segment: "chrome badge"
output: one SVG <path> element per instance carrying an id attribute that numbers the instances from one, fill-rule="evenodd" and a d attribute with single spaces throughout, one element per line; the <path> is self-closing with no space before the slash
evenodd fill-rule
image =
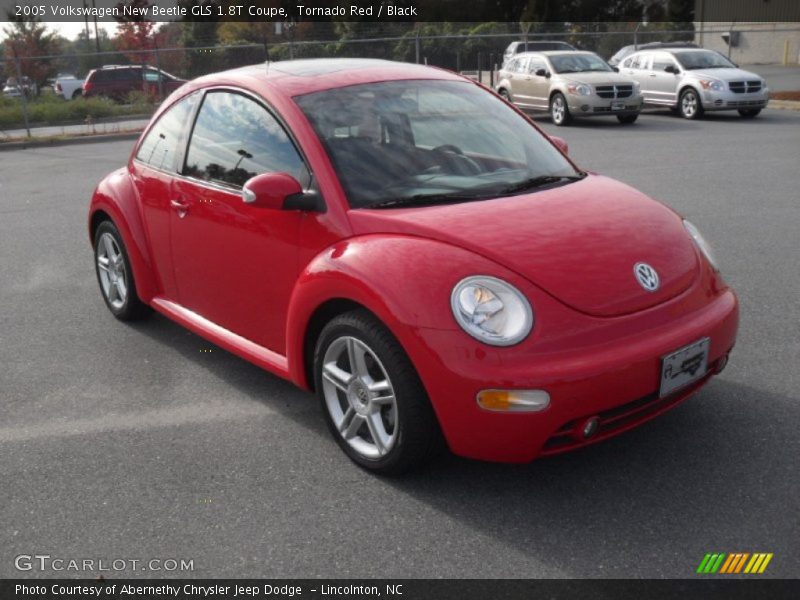
<path id="1" fill-rule="evenodd" d="M 646 263 L 639 262 L 634 265 L 634 275 L 641 286 L 648 292 L 654 292 L 659 288 L 660 284 L 659 276 L 653 267 Z"/>

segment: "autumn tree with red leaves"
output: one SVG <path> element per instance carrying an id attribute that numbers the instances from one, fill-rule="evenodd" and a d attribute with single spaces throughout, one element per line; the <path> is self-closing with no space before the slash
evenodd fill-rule
<path id="1" fill-rule="evenodd" d="M 123 14 L 125 6 L 140 9 L 147 8 L 148 15 L 151 4 L 148 0 L 132 0 L 128 2 L 118 2 L 116 6 L 121 16 L 114 17 L 117 22 L 117 34 L 114 41 L 117 48 L 133 63 L 142 64 L 153 62 L 153 54 L 154 40 L 153 31 L 155 23 L 147 18 L 144 11 L 131 11 L 127 14 Z"/>

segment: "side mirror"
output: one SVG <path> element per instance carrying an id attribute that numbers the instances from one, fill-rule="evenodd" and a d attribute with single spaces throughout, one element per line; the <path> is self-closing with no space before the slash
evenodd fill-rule
<path id="1" fill-rule="evenodd" d="M 568 155 L 568 145 L 566 141 L 562 138 L 555 136 L 549 136 L 552 143 L 561 150 L 561 152 Z"/>
<path id="2" fill-rule="evenodd" d="M 540 68 L 535 71 L 535 75 L 541 77 L 547 77 L 548 75 L 546 69 L 542 68 Z"/>
<path id="3" fill-rule="evenodd" d="M 664 71 L 669 73 L 678 74 L 678 69 L 673 65 L 667 65 L 664 67 Z"/>
<path id="4" fill-rule="evenodd" d="M 245 183 L 242 189 L 242 201 L 255 207 L 279 210 L 283 209 L 287 200 L 297 196 L 302 196 L 303 192 L 301 184 L 289 174 L 281 172 L 271 172 L 254 176 Z"/>
<path id="5" fill-rule="evenodd" d="M 618 73 L 619 71 L 619 67 L 617 66 L 612 66 L 612 69 L 613 71 Z"/>

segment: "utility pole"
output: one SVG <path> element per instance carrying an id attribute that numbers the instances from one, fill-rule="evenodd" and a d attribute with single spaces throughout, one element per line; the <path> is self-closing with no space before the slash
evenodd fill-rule
<path id="1" fill-rule="evenodd" d="M 94 20 L 94 27 L 95 39 L 96 49 L 97 53 L 100 53 L 100 43 L 98 33 L 97 17 L 97 13 L 95 9 L 93 18 Z M 92 5 L 96 10 L 96 4 L 95 0 L 92 0 Z"/>

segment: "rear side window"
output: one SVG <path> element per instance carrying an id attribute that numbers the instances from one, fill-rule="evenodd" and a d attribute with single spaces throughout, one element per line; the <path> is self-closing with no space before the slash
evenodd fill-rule
<path id="1" fill-rule="evenodd" d="M 285 172 L 295 177 L 304 187 L 308 185 L 310 178 L 309 172 L 293 143 L 278 121 L 261 105 L 243 95 L 231 92 L 215 91 L 207 94 L 200 109 L 189 145 L 184 173 L 199 179 L 240 187 L 249 179 L 256 175 L 268 172 Z"/>
<path id="2" fill-rule="evenodd" d="M 194 107 L 199 98 L 199 94 L 193 94 L 180 101 L 164 113 L 149 132 L 143 141 L 136 156 L 137 159 L 155 168 L 172 171 L 177 168 L 176 159 L 178 153 L 183 132 L 190 118 Z"/>
<path id="3" fill-rule="evenodd" d="M 663 71 L 668 66 L 674 66 L 674 61 L 668 53 L 658 53 L 653 56 L 653 62 L 651 68 L 654 71 Z"/>

